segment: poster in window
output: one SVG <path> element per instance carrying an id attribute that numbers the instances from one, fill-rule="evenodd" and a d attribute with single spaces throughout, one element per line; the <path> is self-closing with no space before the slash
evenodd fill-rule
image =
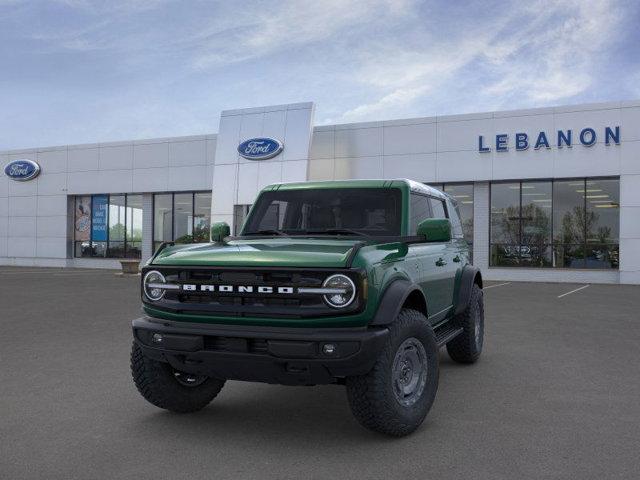
<path id="1" fill-rule="evenodd" d="M 75 220 L 75 232 L 74 237 L 76 241 L 90 241 L 91 221 L 90 213 L 91 211 L 91 196 L 83 196 L 81 197 L 76 197 Z"/>
<path id="2" fill-rule="evenodd" d="M 108 195 L 93 195 L 92 210 L 92 240 L 95 242 L 100 242 L 107 241 L 107 223 Z"/>

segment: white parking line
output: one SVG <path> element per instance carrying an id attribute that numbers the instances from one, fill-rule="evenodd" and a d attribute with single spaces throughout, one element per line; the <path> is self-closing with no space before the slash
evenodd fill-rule
<path id="1" fill-rule="evenodd" d="M 507 285 L 512 283 L 510 282 L 504 282 L 504 283 L 489 285 L 490 286 L 486 286 L 482 289 L 484 290 L 492 288 Z"/>
<path id="2" fill-rule="evenodd" d="M 590 286 L 589 284 L 583 286 L 573 290 L 557 296 L 557 298 L 561 298 L 584 289 Z"/>

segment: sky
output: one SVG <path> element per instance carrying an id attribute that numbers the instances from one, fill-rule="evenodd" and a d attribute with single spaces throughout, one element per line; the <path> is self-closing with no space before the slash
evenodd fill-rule
<path id="1" fill-rule="evenodd" d="M 45 146 L 212 133 L 217 132 L 220 112 L 226 109 L 310 101 L 316 102 L 315 124 L 330 124 L 634 99 L 640 99 L 640 1 L 569 0 L 561 1 L 350 0 L 207 1 L 139 0 L 60 0 L 34 1 L 0 0 L 0 150 Z"/>

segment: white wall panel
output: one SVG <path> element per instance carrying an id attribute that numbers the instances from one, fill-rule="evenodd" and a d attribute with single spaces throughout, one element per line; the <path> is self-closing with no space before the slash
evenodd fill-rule
<path id="1" fill-rule="evenodd" d="M 640 106 L 634 106 L 636 107 L 622 108 L 620 112 L 621 134 L 621 139 L 623 142 L 634 141 L 640 141 Z"/>
<path id="2" fill-rule="evenodd" d="M 168 175 L 168 190 L 174 191 L 187 190 L 207 190 L 212 187 L 206 181 L 206 165 L 202 165 L 200 166 L 176 167 L 170 167 Z"/>
<path id="3" fill-rule="evenodd" d="M 132 170 L 102 170 L 98 172 L 98 182 L 102 189 L 103 190 L 94 190 L 94 192 L 111 193 L 119 193 L 132 192 Z"/>
<path id="4" fill-rule="evenodd" d="M 315 130 L 312 136 L 312 140 L 310 152 L 310 159 L 330 159 L 334 158 L 334 139 L 335 133 L 333 130 L 327 131 L 319 131 Z"/>
<path id="5" fill-rule="evenodd" d="M 19 216 L 8 216 L 8 237 L 23 237 L 36 238 L 36 217 L 34 216 L 25 217 Z"/>
<path id="6" fill-rule="evenodd" d="M 265 187 L 272 184 L 282 182 L 283 178 L 283 164 L 287 169 L 290 163 L 286 162 L 258 162 L 258 167 L 257 190 L 260 191 Z M 254 199 L 247 203 L 252 204 Z M 242 202 L 237 203 L 241 204 Z"/>
<path id="7" fill-rule="evenodd" d="M 52 173 L 67 172 L 67 147 L 62 147 L 59 149 L 42 151 L 38 152 L 35 159 L 31 158 L 32 160 L 36 160 L 40 165 L 43 173 Z"/>
<path id="8" fill-rule="evenodd" d="M 259 165 L 255 162 L 250 163 L 239 164 L 238 171 L 239 176 L 238 181 L 238 190 L 236 202 L 238 204 L 252 204 L 255 198 L 258 185 L 258 177 Z"/>
<path id="9" fill-rule="evenodd" d="M 58 215 L 56 216 L 51 216 L 37 217 L 37 230 L 36 237 L 58 237 L 67 238 L 67 215 Z"/>
<path id="10" fill-rule="evenodd" d="M 136 169 L 160 167 L 167 167 L 169 164 L 169 142 L 159 142 L 161 143 L 137 144 L 133 146 L 133 168 Z"/>
<path id="11" fill-rule="evenodd" d="M 437 158 L 437 181 L 442 182 L 469 181 L 476 180 L 487 180 L 491 178 L 492 168 L 492 160 L 490 154 L 480 154 L 475 152 L 461 151 L 453 151 L 451 152 L 439 152 Z"/>
<path id="12" fill-rule="evenodd" d="M 39 195 L 37 198 L 37 206 L 36 213 L 38 216 L 65 215 L 67 211 L 67 195 Z"/>
<path id="13" fill-rule="evenodd" d="M 68 153 L 68 172 L 74 172 L 95 170 L 99 170 L 100 148 L 69 148 Z"/>
<path id="14" fill-rule="evenodd" d="M 124 144 L 126 145 L 106 146 L 101 146 L 100 151 L 99 166 L 100 170 L 121 170 L 133 168 L 133 144 Z"/>
<path id="15" fill-rule="evenodd" d="M 334 179 L 334 174 L 335 160 L 332 158 L 328 159 L 313 159 L 309 161 L 309 180 L 315 180 L 313 181 L 324 180 L 330 180 Z"/>
<path id="16" fill-rule="evenodd" d="M 206 165 L 207 161 L 206 156 L 206 140 L 202 140 L 183 142 L 173 142 L 169 143 L 169 166 Z"/>
<path id="17" fill-rule="evenodd" d="M 37 199 L 36 195 L 31 197 L 8 197 L 8 209 L 7 216 L 35 216 L 37 208 Z"/>
<path id="18" fill-rule="evenodd" d="M 361 128 L 338 130 L 335 133 L 335 154 L 336 158 L 351 157 L 369 157 L 382 155 L 383 151 L 383 130 L 380 126 L 375 128 Z"/>
<path id="19" fill-rule="evenodd" d="M 437 127 L 435 123 L 428 123 L 426 124 L 420 124 L 400 126 L 385 126 L 383 130 L 384 155 L 425 153 L 431 153 L 436 151 L 437 135 Z"/>
<path id="20" fill-rule="evenodd" d="M 66 239 L 63 237 L 38 237 L 36 243 L 36 253 L 37 257 L 52 258 L 58 258 L 62 259 L 67 257 L 67 252 Z"/>
<path id="21" fill-rule="evenodd" d="M 36 240 L 35 235 L 29 235 L 24 237 L 9 237 L 7 240 L 7 257 L 36 257 Z"/>
<path id="22" fill-rule="evenodd" d="M 137 192 L 160 192 L 169 190 L 169 168 L 141 168 L 139 169 L 134 169 L 132 175 L 132 191 Z"/>
<path id="23" fill-rule="evenodd" d="M 298 160 L 292 161 L 282 162 L 282 182 L 303 182 L 307 180 L 308 176 L 307 168 L 308 168 L 308 160 Z"/>
<path id="24" fill-rule="evenodd" d="M 622 174 L 640 174 L 640 140 L 638 141 L 624 142 L 618 147 L 620 150 L 620 168 Z"/>
<path id="25" fill-rule="evenodd" d="M 437 174 L 437 162 L 435 153 L 427 154 L 393 155 L 385 155 L 383 159 L 383 171 L 382 178 L 409 178 L 417 181 L 432 182 L 436 180 Z"/>
<path id="26" fill-rule="evenodd" d="M 335 165 L 335 179 L 373 179 L 382 178 L 383 174 L 383 156 L 370 156 L 372 157 L 344 158 L 336 158 Z"/>
<path id="27" fill-rule="evenodd" d="M 39 176 L 36 181 L 37 183 L 37 189 L 38 195 L 49 195 L 66 194 L 67 190 L 67 175 L 66 171 L 61 173 L 44 173 Z"/>

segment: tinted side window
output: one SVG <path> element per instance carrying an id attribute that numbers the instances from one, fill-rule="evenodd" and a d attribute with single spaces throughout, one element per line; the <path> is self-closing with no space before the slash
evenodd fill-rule
<path id="1" fill-rule="evenodd" d="M 423 220 L 431 217 L 431 210 L 429 200 L 429 198 L 423 195 L 414 194 L 412 193 L 410 197 L 410 226 L 409 235 L 416 235 L 418 224 Z"/>
<path id="2" fill-rule="evenodd" d="M 454 200 L 448 200 L 448 207 L 449 217 L 451 222 L 452 228 L 452 236 L 458 238 L 463 238 L 464 236 L 460 217 L 460 213 L 457 202 Z"/>
<path id="3" fill-rule="evenodd" d="M 430 198 L 431 205 L 433 218 L 447 218 L 444 202 L 442 200 L 434 198 Z"/>

